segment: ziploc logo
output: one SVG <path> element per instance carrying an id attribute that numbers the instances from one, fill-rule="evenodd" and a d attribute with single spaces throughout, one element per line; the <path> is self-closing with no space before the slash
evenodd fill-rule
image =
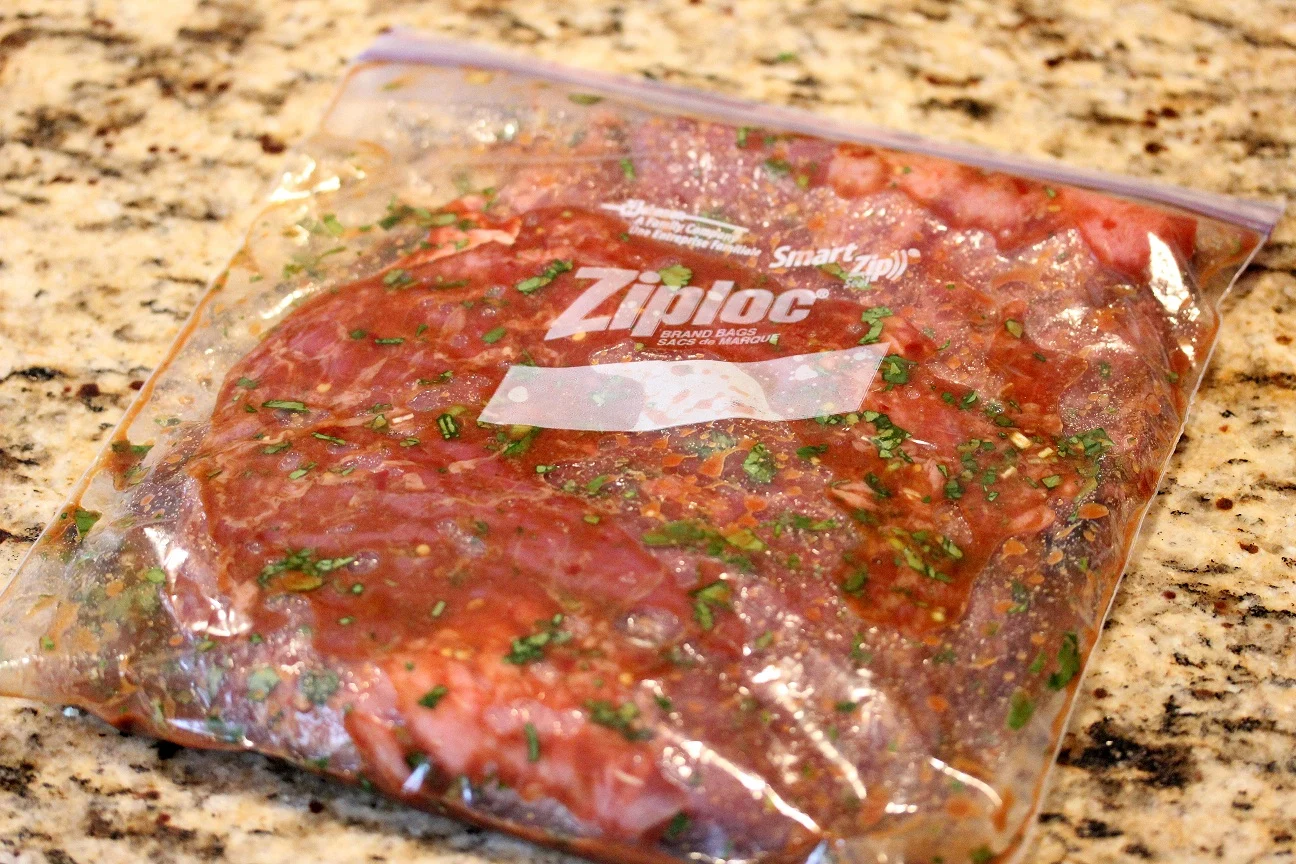
<path id="1" fill-rule="evenodd" d="M 772 267 L 777 268 L 819 267 L 826 268 L 836 268 L 837 274 L 852 286 L 859 287 L 882 279 L 897 280 L 909 269 L 910 261 L 921 256 L 920 250 L 915 248 L 896 250 L 887 255 L 859 254 L 858 244 L 851 243 L 846 245 L 803 249 L 796 249 L 790 246 L 780 246 L 774 249 Z"/>
<path id="2" fill-rule="evenodd" d="M 734 281 L 717 279 L 707 291 L 695 285 L 673 286 L 661 284 L 661 275 L 656 271 L 582 266 L 575 274 L 576 279 L 595 279 L 574 302 L 555 319 L 544 338 L 550 340 L 584 333 L 624 330 L 637 337 L 650 337 L 662 326 L 698 325 L 707 326 L 719 321 L 727 324 L 749 325 L 764 321 L 786 324 L 805 320 L 816 300 L 828 296 L 827 290 L 793 289 L 776 294 L 766 289 L 735 289 Z M 596 315 L 602 306 L 628 287 L 614 311 Z"/>

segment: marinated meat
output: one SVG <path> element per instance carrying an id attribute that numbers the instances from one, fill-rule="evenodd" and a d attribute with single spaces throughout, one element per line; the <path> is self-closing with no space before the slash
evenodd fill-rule
<path id="1" fill-rule="evenodd" d="M 124 438 L 111 458 L 129 497 L 116 593 L 143 607 L 95 636 L 134 640 L 135 660 L 103 672 L 100 691 L 67 694 L 113 720 L 197 744 L 256 748 L 374 786 L 394 796 L 608 860 L 803 860 L 825 842 L 844 860 L 986 860 L 1029 814 L 1040 771 L 1014 768 L 1022 750 L 1047 751 L 1172 445 L 1217 324 L 1192 279 L 1226 257 L 1202 245 L 1196 217 L 927 157 L 691 119 L 626 115 L 591 99 L 579 133 L 497 145 L 493 178 L 446 202 L 393 200 L 374 224 L 323 223 L 330 238 L 376 238 L 347 281 L 296 267 L 297 305 L 224 375 L 209 421 L 185 425 L 167 457 L 149 462 Z M 482 420 L 510 369 L 569 369 L 685 359 L 747 363 L 820 354 L 874 345 L 881 363 L 862 403 L 779 423 L 735 416 L 626 432 L 642 406 L 634 389 L 561 393 L 568 429 Z M 164 512 L 175 514 L 173 535 L 150 534 Z"/>

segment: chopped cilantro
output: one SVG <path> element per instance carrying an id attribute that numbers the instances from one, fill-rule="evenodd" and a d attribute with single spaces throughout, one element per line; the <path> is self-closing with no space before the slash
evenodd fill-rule
<path id="1" fill-rule="evenodd" d="M 790 173 L 792 166 L 787 160 L 770 157 L 763 162 L 765 168 L 770 174 L 780 177 L 785 176 Z"/>
<path id="2" fill-rule="evenodd" d="M 730 586 L 722 580 L 717 580 L 689 593 L 694 599 L 694 612 L 695 618 L 703 630 L 711 630 L 714 625 L 714 609 L 730 609 Z"/>
<path id="3" fill-rule="evenodd" d="M 693 274 L 691 269 L 680 264 L 674 264 L 658 271 L 662 281 L 665 285 L 673 287 L 681 287 L 687 285 L 691 279 Z"/>
<path id="4" fill-rule="evenodd" d="M 74 515 L 74 521 L 79 537 L 85 537 L 101 517 L 101 512 L 77 508 Z"/>
<path id="5" fill-rule="evenodd" d="M 499 326 L 486 332 L 481 336 L 482 340 L 488 344 L 493 344 L 499 341 L 505 336 L 507 331 L 505 327 Z"/>
<path id="6" fill-rule="evenodd" d="M 347 442 L 343 439 L 339 437 L 333 436 L 318 432 L 313 432 L 311 437 L 331 443 L 339 445 L 345 445 Z"/>
<path id="7" fill-rule="evenodd" d="M 423 707 L 430 709 L 436 708 L 439 703 L 449 692 L 448 688 L 444 685 L 438 684 L 418 699 L 418 704 Z"/>
<path id="8" fill-rule="evenodd" d="M 842 589 L 848 594 L 857 596 L 862 593 L 868 581 L 869 577 L 867 567 L 862 566 L 848 574 L 842 585 Z"/>
<path id="9" fill-rule="evenodd" d="M 569 93 L 567 98 L 573 103 L 586 106 L 596 104 L 602 101 L 603 97 L 598 95 L 581 93 Z"/>
<path id="10" fill-rule="evenodd" d="M 631 702 L 622 703 L 619 707 L 607 700 L 589 700 L 584 705 L 590 713 L 589 718 L 591 722 L 619 731 L 629 742 L 648 740 L 653 734 L 650 730 L 639 728 L 634 725 L 640 714 L 639 708 Z"/>
<path id="11" fill-rule="evenodd" d="M 1021 338 L 1024 332 L 1022 323 L 1011 318 L 1005 321 L 1005 328 L 1008 333 L 1015 338 Z"/>
<path id="12" fill-rule="evenodd" d="M 271 667 L 261 667 L 250 673 L 247 679 L 247 693 L 249 700 L 256 702 L 264 702 L 281 681 L 278 675 Z"/>
<path id="13" fill-rule="evenodd" d="M 308 670 L 303 673 L 298 682 L 299 689 L 303 696 L 312 704 L 317 706 L 326 704 L 339 688 L 340 683 L 339 676 L 332 670 Z"/>
<path id="14" fill-rule="evenodd" d="M 536 728 L 532 722 L 526 722 L 523 728 L 527 746 L 527 757 L 529 762 L 534 763 L 539 761 L 541 757 L 541 748 Z"/>
<path id="15" fill-rule="evenodd" d="M 636 179 L 636 171 L 633 161 L 627 157 L 619 160 L 619 164 L 625 178 L 632 181 Z"/>
<path id="16" fill-rule="evenodd" d="M 573 269 L 573 260 L 566 260 L 556 259 L 551 261 L 539 275 L 530 277 L 519 282 L 515 286 L 516 290 L 524 294 L 529 295 L 534 293 L 551 282 L 558 276 Z"/>
<path id="17" fill-rule="evenodd" d="M 547 646 L 563 644 L 573 638 L 571 633 L 560 628 L 564 617 L 560 614 L 555 614 L 552 618 L 539 622 L 536 629 L 533 633 L 514 639 L 511 644 L 510 650 L 504 657 L 504 661 L 518 666 L 543 660 Z"/>
<path id="18" fill-rule="evenodd" d="M 276 399 L 263 402 L 262 407 L 287 411 L 295 413 L 308 413 L 309 409 L 303 402 L 295 400 L 280 400 Z"/>
<path id="19" fill-rule="evenodd" d="M 1014 691 L 1011 697 L 1009 713 L 1006 722 L 1010 729 L 1019 730 L 1027 724 L 1033 715 L 1035 706 L 1025 692 L 1019 689 Z"/>
<path id="20" fill-rule="evenodd" d="M 859 340 L 859 344 L 872 344 L 878 342 L 883 330 L 883 318 L 892 317 L 893 313 L 889 307 L 883 306 L 875 306 L 865 309 L 861 314 L 861 321 L 870 325 L 866 335 Z"/>
<path id="21" fill-rule="evenodd" d="M 411 283 L 414 281 L 405 269 L 393 269 L 384 275 L 382 280 L 383 284 L 389 287 L 402 287 Z"/>
<path id="22" fill-rule="evenodd" d="M 757 443 L 751 449 L 742 464 L 743 471 L 756 482 L 763 483 L 772 482 L 777 471 L 772 454 L 761 444 Z"/>
<path id="23" fill-rule="evenodd" d="M 314 462 L 308 462 L 288 474 L 289 478 L 293 480 L 298 480 L 305 476 L 315 467 L 316 463 Z"/>
<path id="24" fill-rule="evenodd" d="M 821 444 L 819 445 L 807 445 L 797 449 L 795 454 L 800 458 L 807 459 L 824 454 L 828 449 L 828 444 Z"/>
<path id="25" fill-rule="evenodd" d="M 882 360 L 880 368 L 883 380 L 892 385 L 908 383 L 910 370 L 916 363 L 897 355 L 888 355 Z"/>
<path id="26" fill-rule="evenodd" d="M 236 383 L 236 386 L 245 389 L 256 389 L 259 385 L 259 380 L 245 377 L 240 377 Z"/>
<path id="27" fill-rule="evenodd" d="M 461 426 L 454 416 L 448 413 L 444 413 L 438 416 L 436 422 L 441 435 L 446 440 L 450 440 L 459 437 Z"/>
<path id="28" fill-rule="evenodd" d="M 1069 631 L 1064 634 L 1057 656 L 1058 670 L 1050 676 L 1047 682 L 1050 689 L 1061 690 L 1072 680 L 1079 670 L 1080 665 L 1077 632 Z"/>

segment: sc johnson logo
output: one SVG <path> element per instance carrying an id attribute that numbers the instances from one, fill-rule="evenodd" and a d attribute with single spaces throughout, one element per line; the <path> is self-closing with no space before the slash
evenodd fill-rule
<path id="1" fill-rule="evenodd" d="M 624 329 L 637 338 L 651 336 L 662 326 L 696 325 L 705 326 L 719 321 L 728 324 L 747 325 L 766 320 L 775 323 L 794 323 L 805 319 L 816 299 L 828 295 L 808 289 L 791 289 L 778 294 L 762 289 L 735 289 L 732 281 L 716 280 L 708 291 L 694 285 L 672 286 L 662 284 L 659 272 L 613 268 L 583 267 L 574 273 L 576 278 L 595 280 L 552 324 L 545 337 L 546 341 L 585 333 Z M 609 314 L 593 314 L 628 285 L 627 290 L 614 311 Z"/>

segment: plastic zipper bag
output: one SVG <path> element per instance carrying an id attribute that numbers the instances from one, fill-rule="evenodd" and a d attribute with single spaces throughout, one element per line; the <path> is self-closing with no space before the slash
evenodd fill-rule
<path id="1" fill-rule="evenodd" d="M 618 80 L 402 35 L 385 37 L 351 70 L 317 132 L 296 150 L 250 234 L 0 600 L 0 690 L 82 707 L 117 725 L 193 746 L 259 750 L 457 817 L 603 860 L 990 862 L 1020 849 L 1084 666 L 1216 338 L 1219 300 L 1274 224 L 1277 208 L 998 156 L 639 81 Z"/>

